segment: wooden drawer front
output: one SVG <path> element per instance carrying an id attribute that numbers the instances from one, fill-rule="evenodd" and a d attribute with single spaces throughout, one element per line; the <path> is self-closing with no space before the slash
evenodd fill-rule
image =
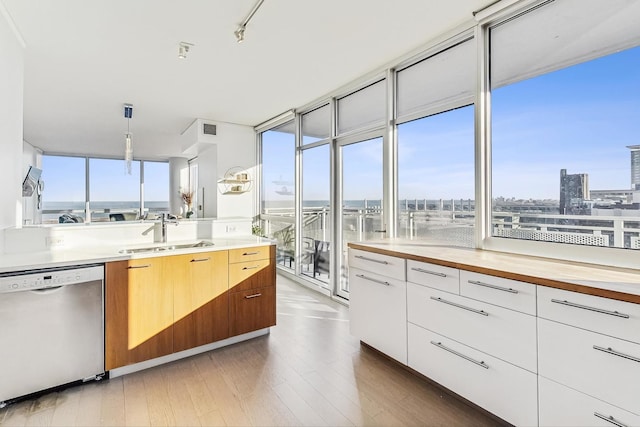
<path id="1" fill-rule="evenodd" d="M 267 286 L 271 286 L 275 284 L 275 266 L 271 262 L 268 258 L 267 260 L 260 260 L 241 263 L 229 264 L 229 291 L 239 291 L 259 288 Z"/>
<path id="2" fill-rule="evenodd" d="M 458 269 L 411 260 L 407 260 L 407 281 L 426 286 L 457 294 L 459 293 L 459 275 L 460 273 Z"/>
<path id="3" fill-rule="evenodd" d="M 276 324 L 276 291 L 275 287 L 265 287 L 267 288 L 254 289 L 246 291 L 229 293 L 229 310 L 230 318 L 229 327 L 230 336 L 233 336 L 273 326 Z"/>
<path id="4" fill-rule="evenodd" d="M 406 280 L 405 269 L 405 260 L 401 258 L 393 257 L 370 252 L 357 250 L 353 249 L 349 249 L 349 268 L 356 268 L 376 274 L 393 278 L 399 280 L 404 281 Z"/>
<path id="5" fill-rule="evenodd" d="M 229 250 L 229 263 L 234 263 L 267 259 L 271 258 L 270 257 L 270 252 L 271 246 L 258 246 L 254 247 L 250 247 L 246 248 L 234 249 Z"/>
<path id="6" fill-rule="evenodd" d="M 539 346 L 539 374 L 543 376 L 636 414 L 640 414 L 640 345 L 633 343 L 543 319 L 538 319 Z"/>
<path id="7" fill-rule="evenodd" d="M 539 381 L 539 422 L 541 427 L 561 427 L 592 426 L 613 427 L 622 425 L 627 426 L 640 426 L 640 416 L 631 413 L 547 379 L 540 376 Z M 608 421 L 602 418 L 609 418 Z"/>
<path id="8" fill-rule="evenodd" d="M 412 368 L 487 410 L 515 425 L 530 426 L 537 426 L 537 376 L 532 373 L 440 335 L 409 323 L 408 332 L 408 365 Z"/>
<path id="9" fill-rule="evenodd" d="M 463 270 L 460 273 L 460 294 L 468 297 L 525 313 L 536 316 L 536 285 L 529 283 L 512 280 Z"/>
<path id="10" fill-rule="evenodd" d="M 406 354 L 406 282 L 393 279 L 354 268 L 350 268 L 349 278 L 350 290 L 350 328 L 351 334 L 382 352 L 406 365 L 407 361 Z"/>
<path id="11" fill-rule="evenodd" d="M 536 341 L 536 317 L 517 312 L 493 305 L 414 284 L 407 283 L 408 321 L 494 356 L 502 359 L 533 372 L 537 372 Z"/>
<path id="12" fill-rule="evenodd" d="M 538 316 L 544 318 L 552 320 L 627 340 L 640 343 L 640 305 L 616 300 L 541 286 L 538 286 Z"/>

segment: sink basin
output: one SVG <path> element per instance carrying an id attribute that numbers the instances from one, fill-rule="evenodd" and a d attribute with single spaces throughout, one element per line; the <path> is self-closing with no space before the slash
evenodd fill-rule
<path id="1" fill-rule="evenodd" d="M 132 248 L 122 249 L 117 252 L 124 254 L 149 253 L 176 250 L 180 249 L 199 248 L 214 246 L 213 242 L 203 240 L 198 242 L 193 243 L 173 244 L 168 244 L 160 246 L 156 246 L 136 248 Z"/>

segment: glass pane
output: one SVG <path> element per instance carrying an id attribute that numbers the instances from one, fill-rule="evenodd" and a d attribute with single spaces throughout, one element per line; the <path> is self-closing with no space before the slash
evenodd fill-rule
<path id="1" fill-rule="evenodd" d="M 160 162 L 144 161 L 144 205 L 147 218 L 155 218 L 160 212 L 169 212 L 169 162 Z"/>
<path id="2" fill-rule="evenodd" d="M 92 159 L 89 162 L 90 205 L 92 222 L 106 222 L 111 221 L 134 220 L 138 218 L 140 203 L 140 161 L 132 161 L 132 171 L 131 175 L 125 173 L 125 164 L 124 160 L 104 159 Z"/>
<path id="3" fill-rule="evenodd" d="M 382 208 L 383 182 L 383 164 L 382 137 L 342 147 L 342 173 L 343 181 L 342 185 L 343 199 L 342 232 L 343 236 L 342 249 L 342 262 L 341 291 L 348 292 L 348 270 L 347 243 L 352 242 L 359 242 L 368 240 L 379 239 L 385 235 L 379 232 L 384 229 Z"/>
<path id="4" fill-rule="evenodd" d="M 295 189 L 294 185 L 295 179 L 295 135 L 291 121 L 281 126 L 262 133 L 262 172 L 261 211 L 265 220 L 264 231 L 266 236 L 277 240 L 277 262 L 291 268 L 295 247 L 295 223 L 294 218 L 295 212 L 294 199 Z M 281 216 L 273 221 L 268 216 Z"/>
<path id="5" fill-rule="evenodd" d="M 631 177 L 638 166 L 636 155 L 640 126 L 640 48 L 640 46 L 492 90 L 492 164 L 493 236 L 584 245 L 639 249 L 640 245 L 640 193 Z"/>
<path id="6" fill-rule="evenodd" d="M 330 190 L 330 148 L 328 144 L 302 151 L 302 167 L 303 185 L 302 189 L 303 219 L 302 246 L 299 256 L 301 264 L 301 273 L 315 278 L 327 283 L 329 282 L 330 243 L 331 239 L 330 214 L 329 204 Z"/>
<path id="7" fill-rule="evenodd" d="M 475 59 L 477 54 L 474 40 L 469 40 L 430 57 L 397 73 L 397 103 L 398 117 L 405 115 L 427 110 L 430 114 L 444 109 L 451 108 L 452 103 L 460 102 L 473 103 L 476 77 Z"/>
<path id="8" fill-rule="evenodd" d="M 435 243 L 474 248 L 475 201 L 474 146 L 474 106 L 468 106 L 398 125 L 399 183 L 399 193 L 400 237 L 423 240 Z"/>
<path id="9" fill-rule="evenodd" d="M 340 134 L 369 126 L 383 124 L 386 112 L 386 81 L 382 80 L 338 100 L 338 133 Z"/>
<path id="10" fill-rule="evenodd" d="M 330 106 L 326 105 L 302 115 L 302 144 L 309 144 L 324 139 L 329 138 L 331 133 L 331 125 Z"/>
<path id="11" fill-rule="evenodd" d="M 42 223 L 51 223 L 85 222 L 85 214 L 86 183 L 85 174 L 85 158 L 42 155 L 42 174 L 41 179 L 46 184 L 42 193 Z"/>

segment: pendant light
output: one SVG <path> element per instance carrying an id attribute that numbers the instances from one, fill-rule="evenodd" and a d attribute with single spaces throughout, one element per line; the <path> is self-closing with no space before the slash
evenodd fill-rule
<path id="1" fill-rule="evenodd" d="M 133 157 L 132 134 L 130 131 L 130 119 L 132 118 L 133 104 L 124 104 L 124 116 L 127 120 L 127 131 L 125 134 L 125 153 L 124 157 L 125 163 L 125 172 L 131 176 L 131 168 Z"/>

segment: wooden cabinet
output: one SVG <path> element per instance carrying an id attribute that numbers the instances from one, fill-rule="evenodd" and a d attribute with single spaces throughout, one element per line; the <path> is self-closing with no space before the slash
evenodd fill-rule
<path id="1" fill-rule="evenodd" d="M 233 336 L 269 327 L 276 324 L 275 265 L 275 245 L 264 247 L 238 249 L 229 251 L 229 335 Z"/>
<path id="2" fill-rule="evenodd" d="M 229 251 L 225 250 L 112 262 L 106 264 L 105 293 L 105 366 L 109 370 L 219 341 L 229 337 L 273 326 L 276 322 L 275 267 L 275 245 Z M 230 255 L 237 262 L 229 264 Z"/>
<path id="3" fill-rule="evenodd" d="M 185 350 L 224 339 L 229 336 L 228 264 L 228 251 L 217 251 L 169 257 L 171 261 L 167 269 L 167 276 L 173 280 L 174 295 L 173 312 L 174 323 L 173 328 L 173 340 L 174 352 Z"/>
<path id="4" fill-rule="evenodd" d="M 149 258 L 135 260 L 111 262 L 106 264 L 105 275 L 105 366 L 107 370 L 173 353 L 173 283 L 163 280 L 165 258 Z"/>

